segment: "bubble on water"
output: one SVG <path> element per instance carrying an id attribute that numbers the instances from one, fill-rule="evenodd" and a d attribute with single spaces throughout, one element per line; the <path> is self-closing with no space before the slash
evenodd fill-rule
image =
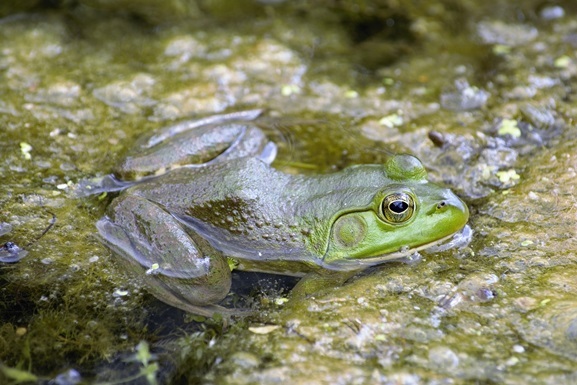
<path id="1" fill-rule="evenodd" d="M 70 266 L 70 270 L 74 272 L 79 271 L 81 269 L 80 265 L 76 264 L 71 264 Z"/>

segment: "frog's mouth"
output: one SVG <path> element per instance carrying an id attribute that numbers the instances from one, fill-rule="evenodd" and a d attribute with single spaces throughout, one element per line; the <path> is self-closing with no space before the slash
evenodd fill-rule
<path id="1" fill-rule="evenodd" d="M 361 259 L 346 259 L 337 261 L 333 261 L 329 264 L 323 262 L 323 266 L 329 269 L 340 270 L 354 270 L 361 269 L 376 265 L 387 261 L 400 259 L 408 257 L 418 252 L 429 249 L 432 252 L 439 252 L 454 248 L 460 248 L 464 247 L 471 241 L 472 235 L 472 230 L 467 224 L 461 230 L 457 232 L 429 243 L 410 248 L 406 246 L 395 252 L 373 256 Z"/>

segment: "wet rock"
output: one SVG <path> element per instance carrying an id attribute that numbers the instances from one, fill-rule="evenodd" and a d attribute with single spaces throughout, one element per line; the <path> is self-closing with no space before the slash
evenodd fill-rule
<path id="1" fill-rule="evenodd" d="M 539 11 L 539 16 L 544 20 L 550 21 L 561 18 L 565 16 L 565 12 L 564 8 L 558 5 L 544 5 Z"/>
<path id="2" fill-rule="evenodd" d="M 443 92 L 440 97 L 440 102 L 442 107 L 448 110 L 455 111 L 465 111 L 478 109 L 483 107 L 487 102 L 490 96 L 489 92 L 483 90 L 476 87 L 471 87 L 466 80 L 458 80 L 454 82 L 456 90 Z"/>
<path id="3" fill-rule="evenodd" d="M 457 355 L 450 348 L 442 346 L 436 346 L 429 350 L 429 359 L 432 366 L 442 371 L 447 371 L 449 372 L 455 369 L 459 364 L 459 359 Z"/>
<path id="4" fill-rule="evenodd" d="M 232 26 L 207 17 L 218 5 L 208 5 L 201 24 L 188 9 L 177 15 L 177 2 L 167 2 L 168 18 L 192 17 L 185 23 L 168 23 L 151 29 L 157 4 L 93 1 L 99 12 L 84 6 L 66 14 L 22 15 L 0 21 L 0 172 L 0 220 L 15 227 L 3 240 L 30 240 L 46 226 L 45 218 L 35 219 L 43 207 L 53 207 L 63 221 L 29 251 L 29 258 L 1 270 L 0 300 L 12 311 L 2 313 L 0 360 L 13 366 L 20 362 L 58 374 L 64 371 L 60 357 L 85 357 L 82 374 L 112 365 L 110 359 L 132 349 L 141 338 L 162 339 L 165 330 L 174 341 L 174 329 L 185 335 L 169 361 L 180 368 L 184 382 L 245 383 L 437 383 L 471 382 L 519 384 L 575 383 L 574 287 L 571 266 L 575 264 L 575 130 L 571 123 L 576 114 L 571 92 L 576 66 L 567 48 L 576 44 L 571 7 L 564 7 L 565 17 L 540 16 L 546 23 L 527 18 L 524 25 L 493 21 L 517 17 L 487 10 L 476 30 L 483 47 L 460 31 L 464 20 L 479 20 L 480 14 L 466 14 L 474 2 L 461 2 L 456 12 L 440 2 L 417 8 L 410 2 L 375 1 L 365 8 L 354 2 L 325 2 L 344 9 L 325 20 L 331 9 L 317 6 L 295 14 L 315 15 L 314 23 L 304 23 L 300 17 L 289 18 L 276 7 L 291 7 L 296 3 L 268 4 L 266 19 L 238 18 Z M 347 282 L 289 306 L 271 300 L 254 315 L 261 324 L 275 326 L 274 332 L 259 335 L 241 323 L 231 329 L 208 322 L 182 325 L 182 314 L 147 297 L 115 264 L 112 256 L 94 238 L 94 220 L 102 215 L 109 196 L 73 200 L 64 192 L 77 180 L 106 175 L 138 135 L 174 120 L 218 111 L 265 107 L 271 117 L 299 121 L 281 132 L 291 172 L 332 172 L 353 163 L 380 163 L 391 151 L 418 154 L 433 180 L 448 185 L 466 199 L 471 211 L 472 243 L 464 250 L 441 250 L 423 255 L 411 264 L 391 263 L 376 267 Z M 402 50 L 386 52 L 386 43 L 378 46 L 391 62 L 372 71 L 359 67 L 351 47 L 396 27 L 402 21 L 416 40 Z M 369 28 L 367 36 L 347 40 L 362 29 L 342 31 L 344 25 Z M 476 86 L 460 82 L 453 90 L 445 87 L 456 79 L 466 79 Z M 515 10 L 536 12 L 516 3 Z M 169 343 L 165 339 L 154 347 L 161 350 Z M 22 349 L 23 340 L 30 341 L 31 350 Z"/>
<path id="5" fill-rule="evenodd" d="M 540 129 L 546 129 L 550 128 L 554 125 L 556 120 L 554 114 L 552 110 L 548 108 L 535 106 L 531 104 L 525 104 L 520 107 L 520 110 L 524 118 L 534 127 Z"/>
<path id="6" fill-rule="evenodd" d="M 12 225 L 8 223 L 2 222 L 0 222 L 0 236 L 6 234 L 10 233 L 12 230 Z"/>
<path id="7" fill-rule="evenodd" d="M 235 366 L 246 369 L 249 369 L 257 367 L 262 363 L 259 358 L 253 354 L 246 352 L 237 352 L 232 355 L 229 359 L 233 364 Z"/>
<path id="8" fill-rule="evenodd" d="M 496 296 L 495 285 L 498 281 L 497 275 L 490 273 L 479 273 L 470 275 L 460 282 L 452 292 L 441 299 L 440 306 L 446 309 L 450 309 L 459 305 L 463 302 L 473 302 L 482 303 L 489 302 L 495 299 Z"/>
<path id="9" fill-rule="evenodd" d="M 66 107 L 75 105 L 82 92 L 80 85 L 71 81 L 61 81 L 50 85 L 46 88 L 38 89 L 36 93 L 25 97 L 25 99 L 30 102 L 51 104 Z"/>
<path id="10" fill-rule="evenodd" d="M 157 102 L 148 96 L 155 84 L 155 79 L 151 76 L 147 74 L 138 74 L 133 77 L 131 81 L 117 81 L 93 90 L 93 95 L 98 99 L 110 106 L 117 108 L 121 111 L 128 114 L 135 114 L 141 112 L 142 108 L 154 105 Z"/>
<path id="11" fill-rule="evenodd" d="M 477 24 L 477 34 L 485 44 L 499 44 L 511 46 L 516 46 L 525 44 L 537 38 L 538 34 L 538 29 L 530 25 L 512 24 L 501 21 L 484 21 Z"/>
<path id="12" fill-rule="evenodd" d="M 524 339 L 538 346 L 545 347 L 554 353 L 575 359 L 577 356 L 577 302 L 570 300 L 559 301 L 554 300 L 543 304 L 536 310 L 528 314 L 524 320 L 518 322 L 518 328 Z"/>

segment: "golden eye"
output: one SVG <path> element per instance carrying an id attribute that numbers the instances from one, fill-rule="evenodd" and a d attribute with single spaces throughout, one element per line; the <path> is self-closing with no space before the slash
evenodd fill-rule
<path id="1" fill-rule="evenodd" d="M 394 224 L 398 224 L 406 222 L 412 217 L 415 210 L 415 202 L 411 195 L 401 192 L 388 194 L 382 201 L 381 208 L 382 215 L 386 221 Z"/>

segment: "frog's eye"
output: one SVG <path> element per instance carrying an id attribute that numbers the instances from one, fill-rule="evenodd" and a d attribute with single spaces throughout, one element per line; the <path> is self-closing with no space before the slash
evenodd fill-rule
<path id="1" fill-rule="evenodd" d="M 383 218 L 388 222 L 394 224 L 400 224 L 406 222 L 412 217 L 415 210 L 415 203 L 412 196 L 403 192 L 398 192 L 387 195 L 383 200 L 381 204 L 381 213 Z"/>

